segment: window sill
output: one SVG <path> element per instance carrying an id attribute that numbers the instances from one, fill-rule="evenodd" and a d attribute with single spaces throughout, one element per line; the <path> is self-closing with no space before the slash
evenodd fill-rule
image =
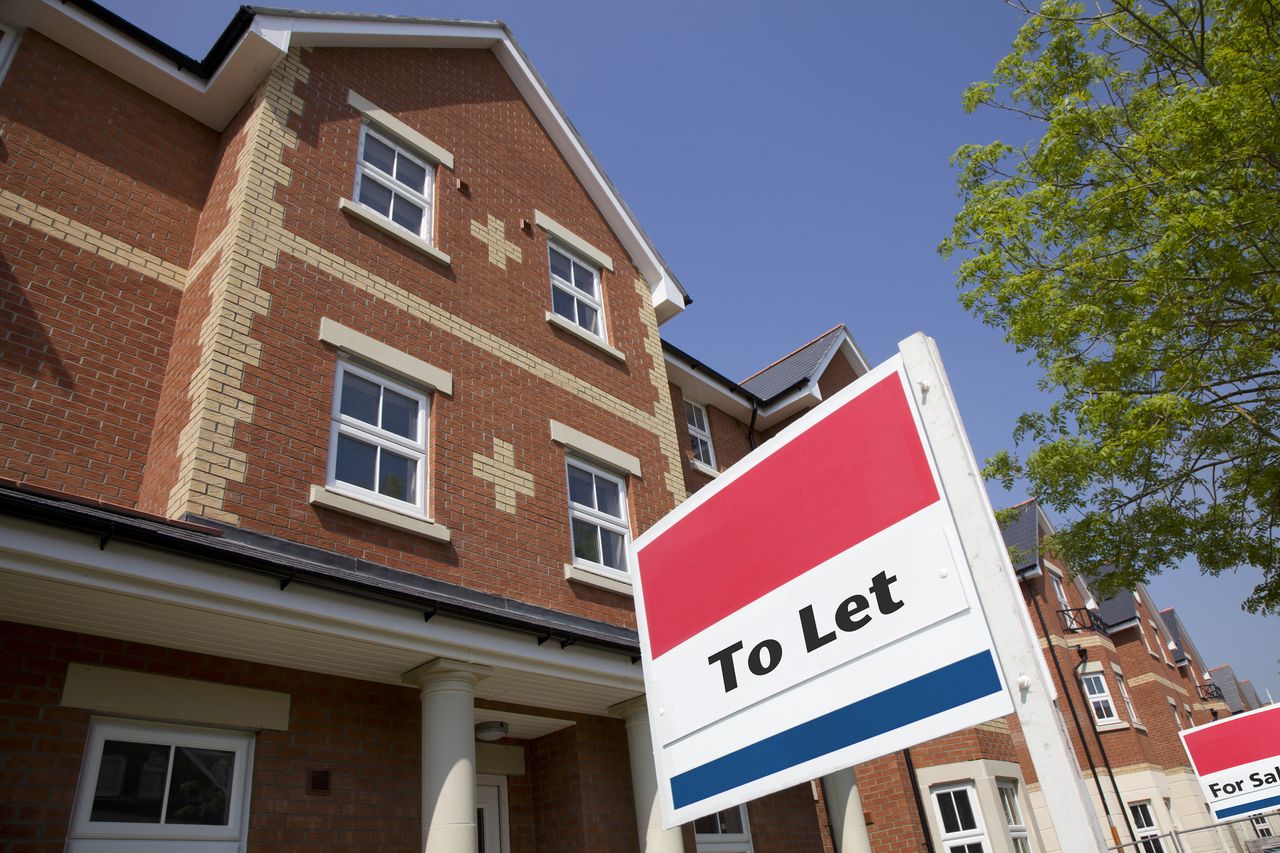
<path id="1" fill-rule="evenodd" d="M 575 336 L 620 361 L 625 362 L 626 358 L 624 353 L 555 313 L 549 311 L 545 313 L 547 322 L 554 326 Z"/>
<path id="2" fill-rule="evenodd" d="M 393 224 L 352 200 L 343 198 L 339 203 L 339 208 L 343 213 L 358 219 L 403 243 L 425 254 L 442 265 L 451 266 L 451 257 L 439 250 L 426 241 Z"/>
<path id="3" fill-rule="evenodd" d="M 633 595 L 633 585 L 629 578 L 624 580 L 596 569 L 574 564 L 564 564 L 564 572 L 566 580 L 572 581 L 596 587 L 629 596 Z"/>
<path id="4" fill-rule="evenodd" d="M 438 542 L 447 543 L 451 540 L 451 531 L 442 525 L 388 509 L 336 492 L 323 486 L 313 485 L 310 490 L 309 504 L 363 518 L 421 536 Z"/>
<path id="5" fill-rule="evenodd" d="M 1095 729 L 1099 732 L 1105 732 L 1129 729 L 1131 727 L 1129 723 L 1124 721 L 1114 721 L 1116 722 L 1095 723 Z"/>
<path id="6" fill-rule="evenodd" d="M 721 474 L 719 471 L 695 459 L 691 460 L 691 467 L 698 472 L 709 477 L 717 477 Z"/>

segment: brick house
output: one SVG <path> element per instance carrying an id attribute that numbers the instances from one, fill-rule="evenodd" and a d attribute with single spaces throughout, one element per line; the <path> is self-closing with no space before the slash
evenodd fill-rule
<path id="1" fill-rule="evenodd" d="M 204 59 L 189 58 L 89 0 L 24 0 L 0 6 L 0 640 L 0 850 L 326 849 L 762 853 L 827 850 L 862 826 L 873 850 L 949 849 L 945 808 L 976 806 L 988 830 L 990 850 L 1056 849 L 1015 719 L 999 720 L 667 832 L 658 825 L 627 562 L 629 538 L 868 367 L 847 328 L 835 327 L 738 384 L 661 339 L 659 330 L 689 299 L 503 25 L 243 8 Z M 1101 630 L 1055 619 L 1060 609 L 1088 618 L 1088 591 L 1043 557 L 1019 567 L 1029 606 L 1044 610 L 1046 647 L 1068 673 L 1089 653 L 1076 692 L 1100 672 L 1118 723 L 1127 723 L 1114 673 L 1121 667 L 1146 728 L 1091 723 L 1086 696 L 1076 695 L 1088 744 L 1104 737 L 1115 769 L 1183 778 L 1160 701 L 1188 704 L 1198 723 L 1212 710 L 1196 677 L 1205 670 L 1183 628 L 1165 627 L 1173 661 L 1143 651 L 1129 618 Z M 1142 591 L 1132 618 L 1162 620 Z M 1033 507 L 1030 555 L 1046 521 Z"/>

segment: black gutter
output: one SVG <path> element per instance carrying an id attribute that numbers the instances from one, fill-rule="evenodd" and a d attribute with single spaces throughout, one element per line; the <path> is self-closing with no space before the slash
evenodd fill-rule
<path id="1" fill-rule="evenodd" d="M 63 4 L 73 6 L 134 41 L 170 61 L 180 70 L 188 72 L 205 81 L 210 79 L 250 27 L 254 14 L 248 5 L 240 7 L 203 59 L 198 60 L 177 49 L 93 0 L 62 0 Z"/>
<path id="2" fill-rule="evenodd" d="M 628 655 L 638 661 L 639 647 L 635 631 L 439 581 L 371 562 L 197 518 L 190 522 L 178 522 L 17 486 L 0 483 L 0 513 L 99 537 L 101 549 L 116 540 L 272 577 L 279 582 L 282 590 L 294 582 L 421 611 L 425 621 L 440 613 L 478 623 L 526 632 L 540 644 L 553 639 L 563 646 L 578 643 Z"/>
<path id="3" fill-rule="evenodd" d="M 1025 594 L 1031 599 L 1043 633 L 1049 645 L 1049 655 L 1052 660 L 1077 733 L 1079 737 L 1101 802 L 1116 845 L 1121 843 L 1115 829 L 1115 825 L 1100 778 L 1100 774 L 1096 765 L 1083 728 L 1070 687 L 1066 681 L 1064 672 L 1053 648 L 1052 639 L 1038 597 L 1033 590 Z M 1123 813 L 1124 804 L 1121 800 L 1120 807 Z"/>
<path id="4" fill-rule="evenodd" d="M 762 398 L 710 367 L 706 365 L 668 341 L 663 338 L 662 343 L 664 349 L 686 362 L 693 371 L 702 373 L 727 386 L 733 391 L 747 398 L 748 402 L 752 403 L 753 407 L 762 406 L 809 385 L 811 381 L 810 377 L 803 377 L 791 385 L 783 389 L 768 399 Z"/>

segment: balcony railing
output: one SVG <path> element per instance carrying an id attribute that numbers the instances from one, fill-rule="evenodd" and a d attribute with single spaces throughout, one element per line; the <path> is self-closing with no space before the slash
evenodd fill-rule
<path id="1" fill-rule="evenodd" d="M 1225 701 L 1225 698 L 1220 687 L 1216 685 L 1210 684 L 1208 685 L 1199 685 L 1199 694 L 1202 701 Z"/>
<path id="2" fill-rule="evenodd" d="M 1105 625 L 1093 611 L 1086 608 L 1075 608 L 1057 611 L 1064 631 L 1071 634 L 1089 631 L 1105 635 L 1107 633 Z"/>

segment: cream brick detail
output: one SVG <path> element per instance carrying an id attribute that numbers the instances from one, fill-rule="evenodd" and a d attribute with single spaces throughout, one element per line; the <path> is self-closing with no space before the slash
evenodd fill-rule
<path id="1" fill-rule="evenodd" d="M 984 723 L 979 724 L 976 728 L 989 731 L 1004 733 L 1008 733 L 1011 731 L 1010 726 L 1007 720 L 1003 718 L 998 718 Z"/>
<path id="2" fill-rule="evenodd" d="M 81 223 L 6 190 L 0 190 L 0 215 L 143 275 L 153 278 L 177 289 L 183 289 L 187 280 L 187 270 Z"/>
<path id="3" fill-rule="evenodd" d="M 1134 688 L 1150 682 L 1155 682 L 1176 693 L 1185 698 L 1189 698 L 1189 693 L 1183 686 L 1169 680 L 1156 673 L 1149 672 L 1132 677 L 1127 677 L 1126 680 L 1130 687 Z"/>
<path id="4" fill-rule="evenodd" d="M 506 271 L 508 257 L 518 263 L 522 261 L 522 252 L 520 248 L 505 238 L 505 226 L 503 221 L 489 213 L 486 225 L 474 220 L 471 221 L 471 234 L 488 245 L 488 261 Z"/>
<path id="5" fill-rule="evenodd" d="M 252 420 L 255 398 L 242 389 L 245 370 L 259 364 L 262 346 L 249 335 L 254 317 L 268 312 L 270 296 L 258 286 L 264 269 L 277 265 L 280 241 L 271 238 L 281 230 L 285 213 L 274 197 L 277 186 L 289 184 L 291 173 L 283 164 L 283 150 L 297 146 L 297 135 L 286 126 L 290 113 L 300 113 L 304 105 L 293 89 L 308 76 L 296 50 L 275 68 L 257 96 L 258 102 L 244 129 L 245 144 L 236 161 L 236 180 L 228 200 L 228 224 L 191 268 L 191 281 L 217 259 L 210 280 L 210 308 L 200 331 L 201 358 L 189 384 L 190 416 L 178 439 L 179 474 L 169 496 L 167 512 L 172 518 L 190 512 L 233 523 L 239 518 L 224 508 L 228 483 L 245 481 L 247 455 L 234 447 L 235 425 Z"/>
<path id="6" fill-rule="evenodd" d="M 656 315 L 652 307 L 650 289 L 642 279 L 636 278 L 635 287 L 641 298 L 640 318 L 645 330 L 645 350 L 650 359 L 649 378 L 655 389 L 657 398 L 651 429 L 658 437 L 660 449 L 667 462 L 667 470 L 661 473 L 666 487 L 676 504 L 682 502 L 687 496 L 684 484 L 678 435 L 676 430 L 669 385 L 665 370 L 665 362 Z"/>
<path id="7" fill-rule="evenodd" d="M 486 457 L 479 453 L 473 453 L 473 472 L 476 477 L 494 484 L 496 508 L 507 513 L 515 513 L 517 508 L 517 495 L 522 494 L 531 498 L 534 494 L 534 477 L 528 472 L 515 467 L 515 451 L 512 443 L 493 437 L 493 457 Z"/>

